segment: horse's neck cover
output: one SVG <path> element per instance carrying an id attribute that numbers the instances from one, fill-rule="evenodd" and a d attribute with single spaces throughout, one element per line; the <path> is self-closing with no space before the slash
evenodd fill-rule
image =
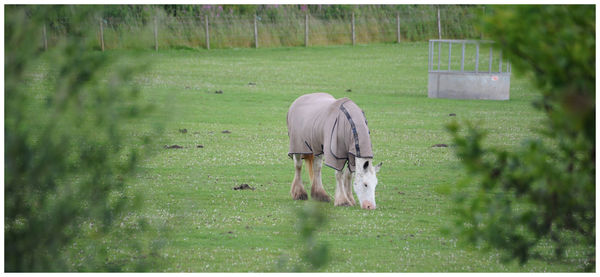
<path id="1" fill-rule="evenodd" d="M 355 157 L 366 158 L 372 158 L 373 156 L 369 130 L 367 125 L 367 121 L 362 111 L 354 102 L 347 98 L 336 99 L 327 93 L 314 93 L 301 96 L 292 103 L 287 115 L 288 134 L 290 141 L 289 155 L 294 154 L 305 154 L 324 155 L 324 164 L 338 170 L 342 170 L 347 161 L 350 170 L 355 172 Z"/>

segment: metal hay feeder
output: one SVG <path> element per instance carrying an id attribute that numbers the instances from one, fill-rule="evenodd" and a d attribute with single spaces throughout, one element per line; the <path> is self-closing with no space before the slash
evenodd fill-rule
<path id="1" fill-rule="evenodd" d="M 510 96 L 510 87 L 511 65 L 507 60 L 503 65 L 502 55 L 502 51 L 497 51 L 498 55 L 494 57 L 493 41 L 477 40 L 450 40 L 437 39 L 429 41 L 428 84 L 428 98 L 470 99 L 508 100 Z M 459 45 L 461 50 L 460 61 L 460 69 L 457 62 L 452 65 L 452 45 Z M 480 60 L 480 47 L 489 48 L 489 54 L 486 65 L 484 60 Z M 474 46 L 475 57 L 470 56 L 466 56 L 467 47 L 471 49 Z M 447 55 L 447 64 L 442 65 L 442 55 Z M 495 61 L 498 67 L 493 67 Z M 437 59 L 437 66 L 434 64 Z M 484 63 L 482 67 L 479 63 Z M 458 60 L 457 56 L 454 60 Z"/>

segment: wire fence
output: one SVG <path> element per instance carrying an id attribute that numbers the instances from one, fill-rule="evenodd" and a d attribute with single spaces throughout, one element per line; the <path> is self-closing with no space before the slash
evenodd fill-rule
<path id="1" fill-rule="evenodd" d="M 104 18 L 90 19 L 89 24 L 96 30 L 97 42 L 92 47 L 103 50 L 112 49 L 128 49 L 205 48 L 209 49 L 220 48 L 273 47 L 383 43 L 410 41 L 424 41 L 435 38 L 456 39 L 467 39 L 480 38 L 481 34 L 476 30 L 473 23 L 476 16 L 472 13 L 458 13 L 446 10 L 432 9 L 427 12 L 384 14 L 371 15 L 367 14 L 353 14 L 338 18 L 324 18 L 310 14 L 300 15 L 296 14 L 274 19 L 257 15 L 249 16 L 220 14 L 211 14 L 192 16 L 171 16 L 163 14 L 152 17 Z M 68 18 L 62 18 L 44 26 L 41 45 L 46 48 L 54 45 L 63 37 L 68 35 L 70 27 Z"/>

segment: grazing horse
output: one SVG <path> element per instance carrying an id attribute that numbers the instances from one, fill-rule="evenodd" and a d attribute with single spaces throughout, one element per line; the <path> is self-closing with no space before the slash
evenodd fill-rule
<path id="1" fill-rule="evenodd" d="M 296 200 L 306 200 L 308 197 L 301 180 L 302 158 L 306 161 L 311 181 L 311 197 L 316 200 L 330 202 L 330 197 L 324 190 L 321 178 L 322 162 L 336 170 L 336 176 L 335 206 L 353 206 L 355 202 L 352 192 L 351 181 L 353 172 L 354 176 L 353 188 L 363 209 L 376 209 L 375 196 L 375 190 L 377 183 L 376 173 L 380 170 L 381 163 L 374 167 L 372 161 L 373 157 L 370 133 L 364 113 L 354 102 L 347 98 L 336 99 L 328 93 L 314 93 L 301 96 L 292 103 L 287 114 L 287 123 L 290 146 L 288 155 L 293 158 L 295 169 L 295 175 L 291 187 L 291 197 Z"/>

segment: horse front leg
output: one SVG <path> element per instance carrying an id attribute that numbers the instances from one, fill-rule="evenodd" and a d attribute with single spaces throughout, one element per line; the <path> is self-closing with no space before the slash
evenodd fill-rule
<path id="1" fill-rule="evenodd" d="M 313 173 L 314 175 L 312 179 L 311 193 L 311 197 L 319 201 L 329 202 L 330 198 L 324 189 L 321 178 L 322 160 L 322 156 L 314 156 L 314 161 L 312 165 L 313 167 Z"/>
<path id="2" fill-rule="evenodd" d="M 334 205 L 337 206 L 352 206 L 353 204 L 348 200 L 345 185 L 344 175 L 342 171 L 337 171 L 337 169 L 335 173 L 336 181 L 336 185 L 335 200 Z"/>
<path id="3" fill-rule="evenodd" d="M 291 195 L 294 200 L 307 200 L 308 198 L 307 193 L 304 188 L 302 182 L 301 174 L 302 166 L 302 161 L 301 154 L 293 154 L 293 157 L 295 169 L 295 174 L 294 179 L 291 185 Z"/>
<path id="4" fill-rule="evenodd" d="M 347 166 L 343 170 L 343 183 L 345 194 L 346 192 L 346 197 L 350 203 L 351 206 L 355 205 L 355 200 L 353 196 L 352 185 L 352 174 Z"/>

